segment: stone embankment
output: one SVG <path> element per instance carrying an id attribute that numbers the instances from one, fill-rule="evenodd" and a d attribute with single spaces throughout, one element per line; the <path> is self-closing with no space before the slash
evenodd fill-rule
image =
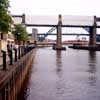
<path id="1" fill-rule="evenodd" d="M 0 100 L 17 100 L 17 96 L 19 92 L 20 91 L 26 76 L 28 72 L 28 71 L 30 68 L 34 59 L 36 53 L 36 49 L 32 49 L 19 59 L 18 60 L 18 61 L 13 63 L 13 65 L 7 65 L 7 67 L 5 71 L 1 69 L 3 68 L 1 66 L 0 70 Z"/>

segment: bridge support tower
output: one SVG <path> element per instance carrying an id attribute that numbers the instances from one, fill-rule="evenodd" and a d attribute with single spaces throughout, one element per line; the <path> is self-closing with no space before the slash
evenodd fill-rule
<path id="1" fill-rule="evenodd" d="M 56 28 L 57 28 L 57 36 L 56 45 L 53 46 L 53 49 L 58 50 L 66 50 L 66 48 L 64 47 L 62 47 L 62 17 L 63 16 L 59 15 L 58 20 L 58 24 Z"/>
<path id="2" fill-rule="evenodd" d="M 22 17 L 22 24 L 26 24 L 25 21 L 25 14 L 23 14 Z"/>
<path id="3" fill-rule="evenodd" d="M 92 27 L 90 27 L 90 35 L 89 42 L 89 46 L 96 46 L 96 25 L 97 27 L 96 20 L 96 16 L 94 16 L 94 23 Z"/>
<path id="4" fill-rule="evenodd" d="M 62 22 L 62 18 L 60 14 L 59 16 L 57 29 L 57 39 L 56 43 L 57 42 L 56 46 L 58 47 L 56 48 L 61 48 L 62 46 L 62 26 L 61 28 Z"/>

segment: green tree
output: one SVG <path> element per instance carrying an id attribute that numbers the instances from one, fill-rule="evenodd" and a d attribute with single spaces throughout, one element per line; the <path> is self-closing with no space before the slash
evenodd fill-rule
<path id="1" fill-rule="evenodd" d="M 2 9 L 4 11 L 8 11 L 9 3 L 9 1 L 7 0 L 0 0 L 0 9 Z"/>
<path id="2" fill-rule="evenodd" d="M 26 26 L 25 28 L 22 24 L 18 24 L 15 26 L 15 30 L 13 31 L 14 37 L 15 35 L 16 40 L 20 41 L 24 41 L 24 42 L 28 40 L 28 34 L 26 30 Z"/>
<path id="3" fill-rule="evenodd" d="M 11 30 L 11 27 L 12 19 L 10 15 L 8 13 L 9 1 L 7 0 L 0 0 L 0 32 L 2 33 L 6 33 Z"/>

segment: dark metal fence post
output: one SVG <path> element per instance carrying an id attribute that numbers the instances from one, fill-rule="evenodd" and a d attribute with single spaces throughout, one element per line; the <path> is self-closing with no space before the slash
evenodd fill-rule
<path id="1" fill-rule="evenodd" d="M 24 55 L 24 47 L 23 45 L 21 49 L 22 51 L 22 58 Z"/>
<path id="2" fill-rule="evenodd" d="M 25 48 L 25 55 L 27 52 L 27 45 Z"/>
<path id="3" fill-rule="evenodd" d="M 6 51 L 2 51 L 3 55 L 3 70 L 6 70 Z"/>
<path id="4" fill-rule="evenodd" d="M 18 55 L 18 59 L 20 59 L 20 47 L 19 45 L 18 52 L 19 52 Z"/>
<path id="5" fill-rule="evenodd" d="M 9 51 L 10 55 L 10 65 L 14 64 L 13 63 L 13 54 L 12 50 Z"/>
<path id="6" fill-rule="evenodd" d="M 17 49 L 13 49 L 15 50 L 15 63 L 17 60 Z"/>
<path id="7" fill-rule="evenodd" d="M 21 46 L 21 56 L 23 56 L 23 46 Z"/>
<path id="8" fill-rule="evenodd" d="M 27 51 L 27 47 L 24 47 L 24 53 L 26 56 Z"/>

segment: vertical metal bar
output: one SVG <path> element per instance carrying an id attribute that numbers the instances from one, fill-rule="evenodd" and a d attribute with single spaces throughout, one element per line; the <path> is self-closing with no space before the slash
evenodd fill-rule
<path id="1" fill-rule="evenodd" d="M 13 63 L 13 54 L 11 49 L 10 51 L 10 65 L 14 64 Z"/>
<path id="2" fill-rule="evenodd" d="M 6 97 L 5 89 L 4 87 L 2 90 L 2 100 L 6 100 L 5 95 Z"/>
<path id="3" fill-rule="evenodd" d="M 15 63 L 17 60 L 17 50 L 15 49 L 14 48 L 15 52 Z"/>
<path id="4" fill-rule="evenodd" d="M 6 52 L 4 51 L 2 51 L 3 55 L 3 70 L 6 70 Z"/>
<path id="5" fill-rule="evenodd" d="M 21 48 L 21 56 L 23 56 L 23 45 Z"/>
<path id="6" fill-rule="evenodd" d="M 24 46 L 22 46 L 22 58 L 24 55 Z"/>
<path id="7" fill-rule="evenodd" d="M 20 47 L 19 45 L 18 52 L 19 52 L 18 55 L 18 59 L 20 59 Z"/>

